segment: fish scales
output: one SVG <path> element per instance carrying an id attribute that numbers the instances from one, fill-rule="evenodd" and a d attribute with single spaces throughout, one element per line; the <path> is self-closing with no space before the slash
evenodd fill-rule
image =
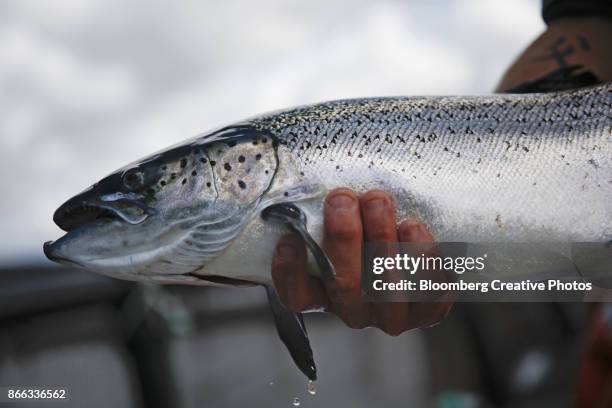
<path id="1" fill-rule="evenodd" d="M 307 177 L 316 177 L 328 189 L 345 185 L 360 191 L 376 187 L 394 191 L 400 217 L 417 216 L 430 225 L 437 238 L 445 241 L 502 240 L 600 241 L 610 238 L 611 200 L 611 86 L 607 86 L 557 94 L 499 95 L 471 98 L 462 97 L 384 98 L 348 100 L 309 106 L 254 120 L 253 125 L 278 137 Z"/>

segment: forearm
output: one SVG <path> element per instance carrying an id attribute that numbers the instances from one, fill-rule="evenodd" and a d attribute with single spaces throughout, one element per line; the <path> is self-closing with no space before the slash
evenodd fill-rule
<path id="1" fill-rule="evenodd" d="M 575 65 L 579 65 L 593 74 L 602 82 L 612 81 L 612 19 L 593 17 L 580 17 L 576 18 L 561 18 L 550 23 L 545 32 L 536 39 L 517 59 L 506 72 L 497 88 L 499 93 L 513 88 L 527 81 L 536 79 L 560 68 Z"/>

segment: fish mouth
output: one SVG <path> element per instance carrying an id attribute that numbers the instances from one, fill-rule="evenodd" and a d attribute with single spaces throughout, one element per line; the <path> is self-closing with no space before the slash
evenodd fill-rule
<path id="1" fill-rule="evenodd" d="M 111 203 L 101 203 L 94 200 L 81 198 L 77 196 L 69 200 L 58 208 L 53 215 L 53 220 L 66 234 L 57 240 L 44 242 L 43 251 L 48 259 L 55 262 L 72 266 L 84 267 L 92 262 L 91 254 L 101 250 L 100 243 L 96 244 L 89 238 L 82 238 L 88 236 L 90 229 L 103 228 L 114 226 L 124 231 L 126 226 L 138 224 L 148 218 L 149 212 L 140 205 L 129 200 L 118 200 Z"/>
<path id="2" fill-rule="evenodd" d="M 50 260 L 57 263 L 76 266 L 79 267 L 84 266 L 74 260 L 61 255 L 57 248 L 57 241 L 48 241 L 43 244 L 43 251 L 46 257 Z"/>
<path id="3" fill-rule="evenodd" d="M 66 232 L 70 232 L 80 227 L 94 222 L 120 220 L 132 224 L 138 224 L 148 217 L 148 213 L 139 206 L 135 205 L 128 205 L 129 211 L 121 210 L 110 205 L 104 204 L 93 203 L 85 201 L 76 201 L 70 200 L 61 206 L 54 214 L 53 219 L 57 226 Z"/>
<path id="4" fill-rule="evenodd" d="M 84 201 L 71 199 L 57 209 L 53 216 L 54 222 L 63 230 L 68 233 L 65 236 L 54 241 L 48 241 L 43 244 L 43 251 L 46 257 L 51 261 L 63 264 L 75 266 L 83 266 L 65 253 L 62 249 L 62 243 L 74 236 L 78 234 L 77 229 L 87 225 L 91 225 L 95 223 L 105 223 L 124 219 L 120 215 L 118 211 L 109 206 L 99 205 L 94 204 Z"/>

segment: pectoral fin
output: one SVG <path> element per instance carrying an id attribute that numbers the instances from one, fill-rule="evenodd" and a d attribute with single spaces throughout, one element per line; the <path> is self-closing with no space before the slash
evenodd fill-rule
<path id="1" fill-rule="evenodd" d="M 285 345 L 294 361 L 298 367 L 310 380 L 315 381 L 317 377 L 315 364 L 312 351 L 305 326 L 301 314 L 293 312 L 285 308 L 280 302 L 274 288 L 270 286 L 265 286 L 268 299 L 275 321 L 276 327 L 280 338 Z"/>
<path id="2" fill-rule="evenodd" d="M 335 271 L 331 262 L 320 246 L 316 243 L 307 230 L 307 222 L 306 215 L 296 206 L 290 203 L 283 203 L 270 206 L 261 211 L 263 220 L 274 220 L 283 224 L 293 231 L 300 235 L 307 247 L 314 257 L 321 272 L 321 276 L 325 279 L 333 279 L 335 276 Z"/>

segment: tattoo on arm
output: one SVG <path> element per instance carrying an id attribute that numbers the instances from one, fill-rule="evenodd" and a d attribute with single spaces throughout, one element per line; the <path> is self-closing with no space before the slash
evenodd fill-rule
<path id="1" fill-rule="evenodd" d="M 577 39 L 579 43 L 580 47 L 583 51 L 590 51 L 591 49 L 589 42 L 588 43 L 587 38 L 581 35 L 577 35 Z"/>
<path id="2" fill-rule="evenodd" d="M 576 47 L 571 42 L 566 40 L 565 36 L 561 36 L 548 47 L 549 52 L 543 55 L 537 56 L 532 59 L 534 61 L 545 61 L 554 60 L 560 68 L 565 68 L 570 65 L 566 58 L 576 54 Z M 576 40 L 581 51 L 585 52 L 589 52 L 591 48 L 587 38 L 581 35 L 577 35 Z"/>

